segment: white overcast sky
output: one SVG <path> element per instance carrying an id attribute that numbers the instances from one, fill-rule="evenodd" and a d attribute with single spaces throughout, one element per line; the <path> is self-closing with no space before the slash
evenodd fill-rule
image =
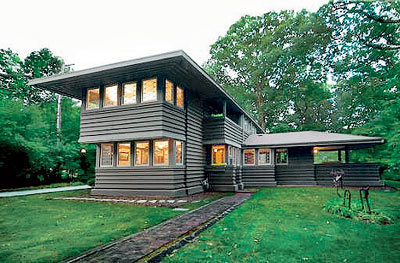
<path id="1" fill-rule="evenodd" d="M 6 49 L 10 48 L 24 58 L 32 51 L 47 47 L 56 55 L 62 57 L 67 64 L 74 63 L 73 69 L 77 70 L 141 57 L 175 50 L 182 49 L 199 64 L 204 63 L 209 57 L 209 49 L 219 36 L 223 36 L 231 25 L 244 15 L 260 15 L 269 11 L 292 10 L 298 11 L 304 9 L 315 11 L 329 0 L 203 0 L 197 1 L 181 0 L 144 0 L 134 1 L 110 0 L 106 1 L 78 0 L 34 0 L 6 0 L 1 2 L 0 29 L 0 48 Z"/>

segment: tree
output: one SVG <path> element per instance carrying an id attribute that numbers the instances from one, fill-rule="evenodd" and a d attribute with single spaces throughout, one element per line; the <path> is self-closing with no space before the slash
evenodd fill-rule
<path id="1" fill-rule="evenodd" d="M 29 80 L 35 78 L 53 75 L 61 72 L 64 62 L 61 58 L 54 56 L 52 52 L 46 48 L 44 48 L 38 51 L 31 52 L 23 62 L 19 57 L 18 54 L 14 53 L 9 49 L 5 50 L 0 48 L 0 93 L 3 97 L 15 100 L 20 100 L 27 104 L 56 100 L 54 94 L 27 85 Z"/>
<path id="2" fill-rule="evenodd" d="M 205 65 L 207 71 L 213 76 L 250 112 L 258 119 L 263 129 L 271 131 L 293 129 L 305 129 L 312 123 L 318 123 L 320 129 L 325 126 L 324 121 L 329 113 L 329 91 L 325 86 L 326 74 L 322 65 L 322 59 L 330 33 L 319 17 L 314 14 L 303 11 L 296 13 L 289 11 L 283 11 L 279 13 L 271 12 L 257 17 L 245 16 L 231 26 L 225 36 L 220 38 L 210 47 L 211 58 Z M 317 107 L 319 114 L 309 114 Z M 317 106 L 322 103 L 327 109 Z M 313 85 L 311 92 L 309 83 Z M 295 113 L 299 118 L 292 117 Z"/>

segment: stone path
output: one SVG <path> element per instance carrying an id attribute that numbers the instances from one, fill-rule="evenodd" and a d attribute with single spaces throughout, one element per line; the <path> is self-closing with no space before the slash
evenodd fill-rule
<path id="1" fill-rule="evenodd" d="M 176 248 L 183 244 L 182 240 L 188 237 L 193 236 L 196 232 L 200 232 L 217 221 L 249 198 L 252 193 L 236 193 L 235 195 L 224 197 L 197 209 L 176 217 L 139 233 L 134 234 L 101 247 L 90 250 L 78 257 L 65 261 L 68 262 L 124 262 L 151 261 L 158 261 L 166 252 L 172 248 Z"/>
<path id="2" fill-rule="evenodd" d="M 51 193 L 55 192 L 68 191 L 75 190 L 88 189 L 92 188 L 88 185 L 81 185 L 77 186 L 70 186 L 66 187 L 48 188 L 42 189 L 28 190 L 18 191 L 4 192 L 0 192 L 0 197 L 9 197 L 22 196 L 38 194 Z"/>

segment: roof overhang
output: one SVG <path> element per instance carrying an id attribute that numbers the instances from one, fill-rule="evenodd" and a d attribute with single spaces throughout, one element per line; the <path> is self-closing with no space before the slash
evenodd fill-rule
<path id="1" fill-rule="evenodd" d="M 273 134 L 251 135 L 244 143 L 244 147 L 259 147 L 278 148 L 301 147 L 342 146 L 346 146 L 347 148 L 356 149 L 371 147 L 375 145 L 384 143 L 383 139 L 379 137 L 373 137 L 356 135 L 311 131 L 307 131 L 305 132 L 293 132 Z"/>
<path id="2" fill-rule="evenodd" d="M 116 63 L 73 72 L 36 79 L 29 81 L 29 85 L 81 100 L 83 96 L 83 91 L 87 88 L 110 84 L 112 83 L 130 81 L 134 79 L 164 74 L 173 77 L 178 81 L 187 84 L 187 88 L 198 94 L 205 99 L 212 100 L 216 98 L 222 98 L 226 100 L 229 107 L 237 111 L 245 114 L 256 126 L 261 133 L 262 129 L 249 113 L 248 113 L 237 103 L 233 97 L 229 94 L 183 51 L 181 50 Z"/>

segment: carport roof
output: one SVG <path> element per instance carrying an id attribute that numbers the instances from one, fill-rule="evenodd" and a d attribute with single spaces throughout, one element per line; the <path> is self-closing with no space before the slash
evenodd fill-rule
<path id="1" fill-rule="evenodd" d="M 321 146 L 344 145 L 350 145 L 362 147 L 367 147 L 376 144 L 381 144 L 385 141 L 379 137 L 374 137 L 355 135 L 335 133 L 314 131 L 304 131 L 300 132 L 277 133 L 269 134 L 258 134 L 250 135 L 244 143 L 244 146 L 264 146 L 273 148 L 282 147 L 311 146 Z"/>

